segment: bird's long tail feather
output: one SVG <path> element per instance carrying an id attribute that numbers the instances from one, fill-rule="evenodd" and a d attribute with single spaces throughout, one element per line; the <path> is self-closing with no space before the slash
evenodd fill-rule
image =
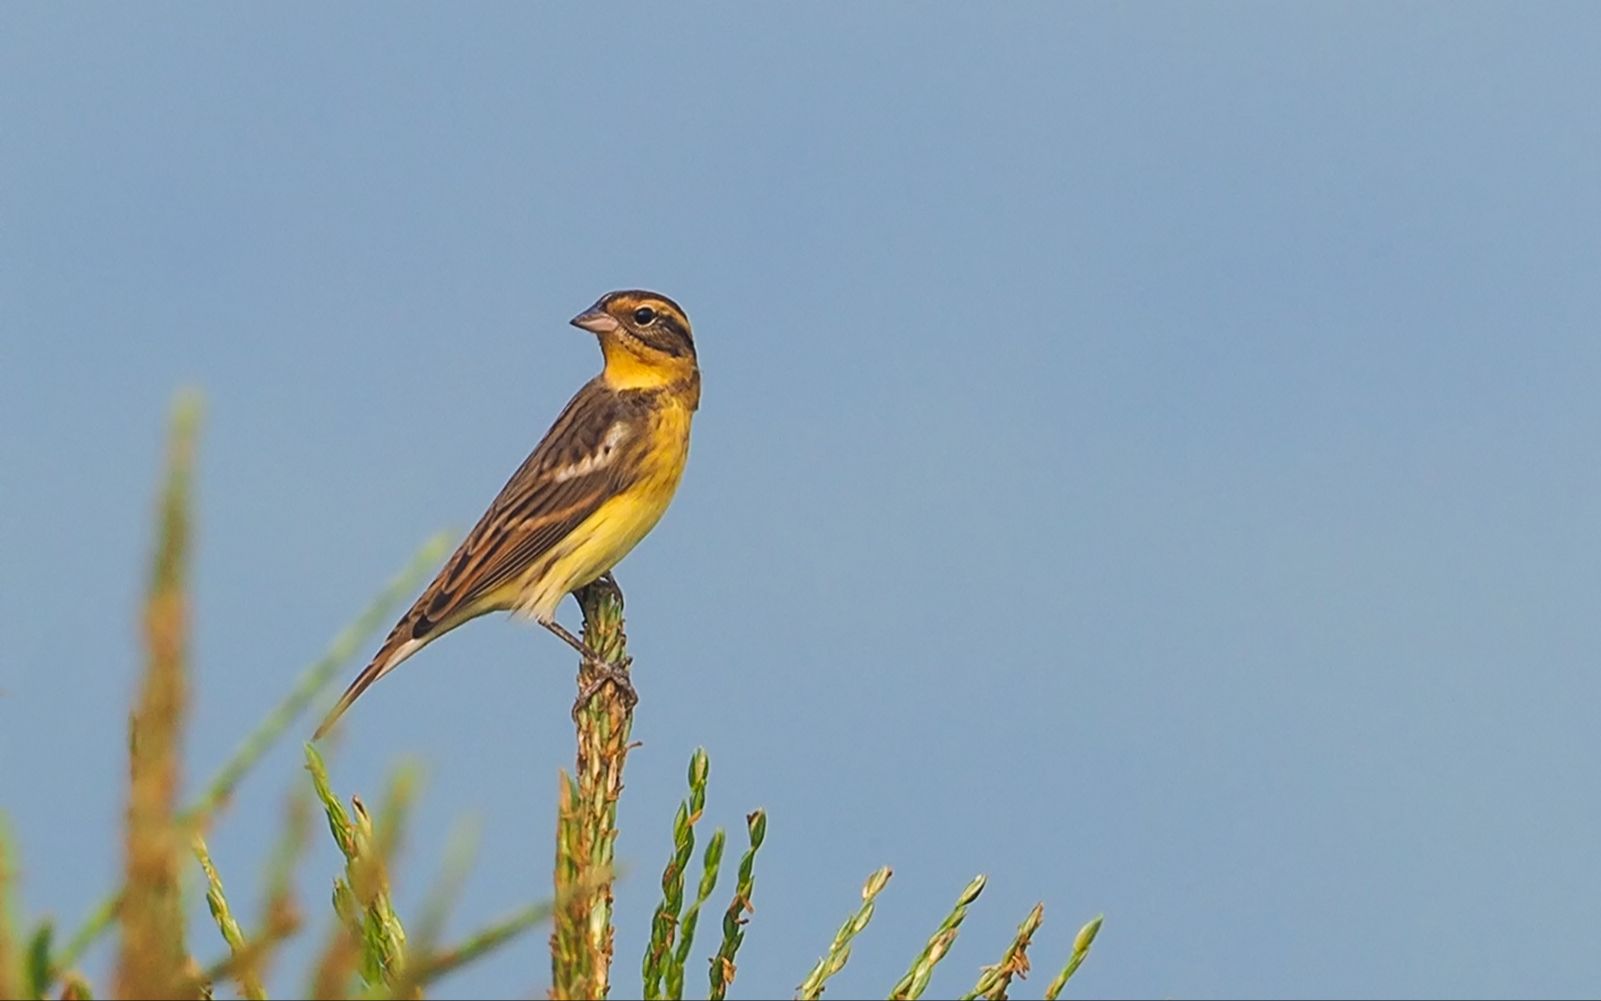
<path id="1" fill-rule="evenodd" d="M 414 615 L 409 614 L 397 624 L 373 659 L 349 686 L 318 727 L 312 739 L 319 740 L 326 734 L 357 698 L 378 680 L 423 646 L 433 634 L 425 638 L 413 638 Z"/>

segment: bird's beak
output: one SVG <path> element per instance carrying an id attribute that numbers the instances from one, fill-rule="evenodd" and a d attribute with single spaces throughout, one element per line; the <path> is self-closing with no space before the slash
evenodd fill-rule
<path id="1" fill-rule="evenodd" d="M 615 332 L 621 328 L 619 322 L 597 305 L 576 316 L 570 321 L 572 325 L 599 335 Z"/>

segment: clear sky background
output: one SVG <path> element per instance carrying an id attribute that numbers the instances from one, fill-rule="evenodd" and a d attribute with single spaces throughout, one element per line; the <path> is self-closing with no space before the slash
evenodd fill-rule
<path id="1" fill-rule="evenodd" d="M 621 568 L 641 699 L 621 816 L 617 983 L 633 985 L 689 752 L 704 744 L 713 763 L 707 820 L 740 836 L 747 809 L 771 813 L 735 994 L 788 994 L 823 950 L 875 866 L 897 873 L 833 994 L 884 994 L 973 873 L 991 876 L 932 992 L 964 991 L 1037 899 L 1048 906 L 1025 996 L 1038 996 L 1083 920 L 1104 911 L 1105 931 L 1070 993 L 1111 997 L 1594 995 L 1601 982 L 1601 755 L 1597 755 L 1601 586 L 1601 11 L 1558 5 L 725 5 L 699 8 L 510 6 L 26 6 L 0 7 L 0 795 L 22 842 L 27 906 L 75 925 L 119 871 L 126 711 L 138 665 L 136 620 L 168 401 L 183 384 L 205 391 L 190 782 L 197 784 L 430 532 L 464 532 L 600 359 L 592 339 L 565 322 L 609 288 L 657 287 L 687 307 L 706 379 L 690 467 L 672 511 Z M 332 766 L 337 788 L 376 797 L 394 760 L 412 755 L 429 775 L 398 897 L 415 909 L 457 816 L 480 818 L 485 856 L 450 927 L 458 933 L 549 891 L 556 770 L 571 761 L 572 655 L 544 632 L 494 616 L 435 643 L 357 703 Z M 285 790 L 302 779 L 293 739 L 248 780 L 211 841 L 247 915 Z M 549 970 L 543 929 L 443 991 L 542 997 Z M 319 828 L 301 899 L 320 923 L 338 854 Z M 195 951 L 221 952 L 196 895 Z"/>

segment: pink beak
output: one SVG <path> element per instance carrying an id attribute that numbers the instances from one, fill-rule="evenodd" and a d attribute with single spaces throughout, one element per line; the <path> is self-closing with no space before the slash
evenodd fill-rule
<path id="1" fill-rule="evenodd" d="M 615 332 L 621 327 L 618 321 L 600 308 L 596 306 L 576 316 L 570 321 L 572 325 L 599 335 Z"/>

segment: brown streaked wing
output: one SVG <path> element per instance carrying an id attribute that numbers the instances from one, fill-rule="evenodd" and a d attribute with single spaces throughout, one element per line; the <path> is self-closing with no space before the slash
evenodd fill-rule
<path id="1" fill-rule="evenodd" d="M 413 637 L 420 637 L 523 572 L 612 497 L 627 487 L 633 475 L 633 464 L 622 454 L 591 472 L 556 481 L 554 473 L 600 451 L 609 430 L 620 421 L 630 423 L 637 416 L 631 400 L 604 387 L 598 379 L 586 385 L 569 403 L 544 438 L 511 478 L 416 605 L 423 613 L 414 626 Z"/>

